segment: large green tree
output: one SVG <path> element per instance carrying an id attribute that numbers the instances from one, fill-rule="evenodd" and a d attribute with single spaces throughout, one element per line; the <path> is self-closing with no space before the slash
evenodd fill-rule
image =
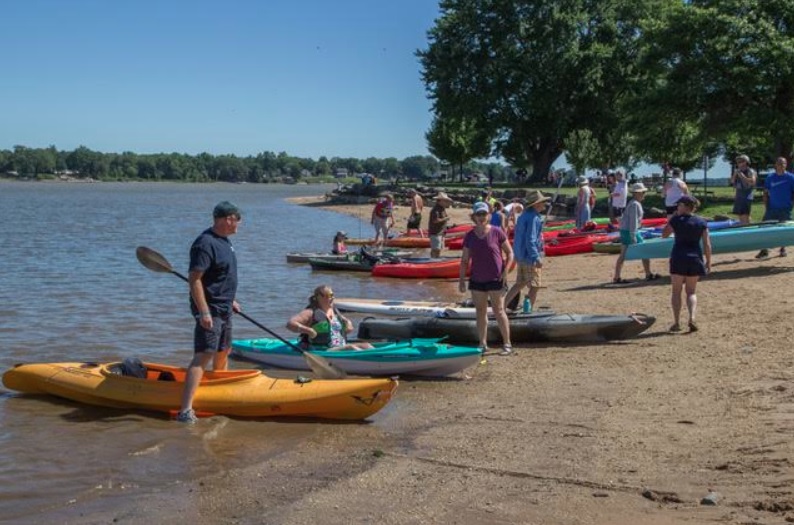
<path id="1" fill-rule="evenodd" d="M 468 162 L 476 158 L 487 157 L 490 152 L 490 139 L 474 121 L 464 119 L 443 119 L 436 117 L 432 122 L 431 127 L 425 135 L 429 151 L 439 159 L 459 168 L 460 181 L 463 181 L 463 166 Z"/>
<path id="2" fill-rule="evenodd" d="M 534 181 L 544 178 L 552 164 L 565 149 L 565 138 L 575 129 L 589 129 L 596 139 L 607 144 L 620 119 L 617 102 L 625 93 L 628 79 L 636 74 L 636 46 L 639 36 L 639 23 L 661 0 L 441 0 L 441 15 L 430 32 L 428 49 L 417 52 L 422 64 L 423 77 L 437 117 L 444 119 L 469 119 L 477 122 L 485 134 L 495 137 L 495 151 L 515 166 L 532 166 Z"/>
<path id="3" fill-rule="evenodd" d="M 674 4 L 649 21 L 644 32 L 643 67 L 650 75 L 643 89 L 637 92 L 639 100 L 634 107 L 659 108 L 657 115 L 664 112 L 664 127 L 681 131 L 678 139 L 694 138 L 702 144 L 723 143 L 727 152 L 746 150 L 760 151 L 767 162 L 779 154 L 791 158 L 794 143 L 794 0 L 692 0 Z M 647 143 L 657 142 L 646 135 L 655 132 L 649 125 L 644 134 Z"/>

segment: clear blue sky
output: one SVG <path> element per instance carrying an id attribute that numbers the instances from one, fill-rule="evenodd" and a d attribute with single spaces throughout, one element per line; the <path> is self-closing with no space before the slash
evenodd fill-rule
<path id="1" fill-rule="evenodd" d="M 103 152 L 133 151 L 139 153 L 174 152 L 248 155 L 270 150 L 305 157 L 402 157 L 428 154 L 424 135 L 432 119 L 415 51 L 427 45 L 426 35 L 439 13 L 437 0 L 10 0 L 3 2 L 0 46 L 3 50 L 3 73 L 0 77 L 0 150 L 19 145 L 70 150 L 82 145 Z"/>
<path id="2" fill-rule="evenodd" d="M 427 47 L 427 34 L 439 13 L 436 0 L 8 0 L 3 2 L 0 48 L 4 50 L 3 72 L 0 76 L 0 150 L 20 145 L 71 150 L 81 145 L 103 152 L 159 153 L 166 152 L 253 155 L 266 150 L 304 157 L 404 157 L 429 154 L 424 136 L 433 118 L 414 51 Z M 643 175 L 659 170 L 658 166 L 642 165 L 636 172 Z M 726 176 L 723 162 L 709 176 Z M 554 167 L 568 166 L 561 155 Z"/>

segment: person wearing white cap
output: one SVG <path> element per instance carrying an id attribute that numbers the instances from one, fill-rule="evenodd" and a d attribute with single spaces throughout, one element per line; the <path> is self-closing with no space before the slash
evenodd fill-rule
<path id="1" fill-rule="evenodd" d="M 486 202 L 475 202 L 471 216 L 475 226 L 465 235 L 460 263 L 459 292 L 466 293 L 466 274 L 470 273 L 468 288 L 471 292 L 476 312 L 476 325 L 479 338 L 479 347 L 483 355 L 487 349 L 488 318 L 487 314 L 489 302 L 498 325 L 503 342 L 502 356 L 512 354 L 509 323 L 504 306 L 504 291 L 507 286 L 507 273 L 513 261 L 513 251 L 506 234 L 501 228 L 496 228 L 489 224 L 490 209 Z"/>
<path id="2" fill-rule="evenodd" d="M 625 283 L 629 281 L 621 278 L 621 273 L 625 258 L 626 252 L 629 245 L 642 243 L 643 239 L 639 232 L 641 225 L 644 212 L 641 204 L 648 190 L 643 183 L 634 183 L 629 189 L 633 198 L 628 204 L 620 221 L 620 231 L 621 251 L 616 263 L 613 283 Z M 650 263 L 650 259 L 641 259 L 646 276 L 646 280 L 650 281 L 658 279 L 661 275 L 651 272 Z"/>
<path id="3" fill-rule="evenodd" d="M 590 187 L 588 179 L 581 175 L 577 180 L 579 187 L 575 211 L 576 229 L 583 230 L 585 226 L 591 219 L 592 210 L 595 204 L 595 190 Z"/>

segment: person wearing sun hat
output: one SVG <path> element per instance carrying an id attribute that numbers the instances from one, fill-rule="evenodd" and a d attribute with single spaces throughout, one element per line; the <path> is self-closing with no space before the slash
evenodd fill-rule
<path id="1" fill-rule="evenodd" d="M 577 194 L 577 200 L 575 208 L 575 214 L 576 228 L 581 231 L 590 220 L 595 202 L 595 190 L 590 187 L 588 179 L 581 175 L 577 180 L 579 187 Z"/>
<path id="2" fill-rule="evenodd" d="M 541 286 L 541 270 L 543 265 L 544 247 L 542 233 L 543 221 L 541 215 L 551 198 L 545 196 L 539 191 L 535 190 L 528 194 L 526 200 L 526 211 L 518 219 L 514 234 L 514 254 L 517 264 L 517 272 L 516 281 L 507 293 L 504 300 L 506 305 L 510 305 L 512 300 L 524 287 L 528 287 L 527 296 L 531 305 L 535 305 L 538 291 Z"/>
<path id="3" fill-rule="evenodd" d="M 632 199 L 627 205 L 623 215 L 620 220 L 620 230 L 621 252 L 616 262 L 613 283 L 626 283 L 626 280 L 621 278 L 621 273 L 628 247 L 633 244 L 643 243 L 643 239 L 639 232 L 642 222 L 644 211 L 641 204 L 648 190 L 642 182 L 630 185 L 629 191 L 632 195 Z M 650 259 L 642 259 L 643 268 L 645 269 L 646 280 L 650 281 L 658 279 L 661 275 L 651 272 L 650 263 Z"/>
<path id="4" fill-rule="evenodd" d="M 428 221 L 428 233 L 431 242 L 430 251 L 430 258 L 439 258 L 444 245 L 444 234 L 450 217 L 445 210 L 452 204 L 452 200 L 445 192 L 440 192 L 435 198 L 435 206 L 431 209 Z"/>
<path id="5" fill-rule="evenodd" d="M 672 288 L 671 301 L 674 323 L 669 330 L 673 332 L 680 332 L 680 315 L 682 307 L 682 291 L 686 290 L 686 303 L 689 314 L 688 326 L 691 333 L 698 330 L 695 320 L 697 305 L 696 287 L 701 276 L 705 276 L 711 270 L 711 246 L 707 221 L 693 214 L 699 204 L 696 198 L 685 194 L 678 200 L 676 212 L 669 220 L 662 233 L 662 237 L 668 237 L 674 233 L 674 242 L 669 261 L 669 266 Z"/>
<path id="6" fill-rule="evenodd" d="M 506 234 L 501 228 L 494 227 L 489 223 L 490 209 L 486 202 L 475 202 L 471 216 L 475 227 L 464 236 L 459 275 L 459 291 L 464 294 L 467 290 L 466 275 L 470 274 L 468 285 L 476 311 L 476 325 L 479 338 L 479 347 L 484 356 L 487 349 L 488 317 L 489 302 L 502 337 L 503 345 L 502 355 L 508 355 L 512 353 L 509 324 L 504 305 L 504 291 L 507 285 L 507 273 L 513 261 L 513 251 Z"/>

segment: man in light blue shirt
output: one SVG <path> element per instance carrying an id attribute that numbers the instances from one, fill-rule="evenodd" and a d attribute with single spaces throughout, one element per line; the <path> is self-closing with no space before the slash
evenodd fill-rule
<path id="1" fill-rule="evenodd" d="M 542 232 L 543 220 L 540 213 L 545 210 L 546 204 L 551 198 L 543 196 L 542 192 L 536 190 L 529 193 L 527 197 L 526 210 L 519 218 L 516 225 L 514 235 L 514 255 L 517 262 L 517 276 L 515 284 L 509 290 L 505 298 L 506 306 L 524 287 L 528 286 L 527 297 L 532 305 L 536 304 L 536 297 L 541 284 L 541 270 L 543 263 L 542 259 L 544 254 Z"/>
<path id="2" fill-rule="evenodd" d="M 791 220 L 793 203 L 792 196 L 794 193 L 794 174 L 786 171 L 787 163 L 786 158 L 780 157 L 776 161 L 774 173 L 766 177 L 764 186 L 763 201 L 765 206 L 764 221 L 787 221 Z M 755 258 L 763 258 L 768 256 L 768 250 L 763 248 Z M 781 257 L 787 256 L 786 247 L 781 247 L 779 253 Z"/>

